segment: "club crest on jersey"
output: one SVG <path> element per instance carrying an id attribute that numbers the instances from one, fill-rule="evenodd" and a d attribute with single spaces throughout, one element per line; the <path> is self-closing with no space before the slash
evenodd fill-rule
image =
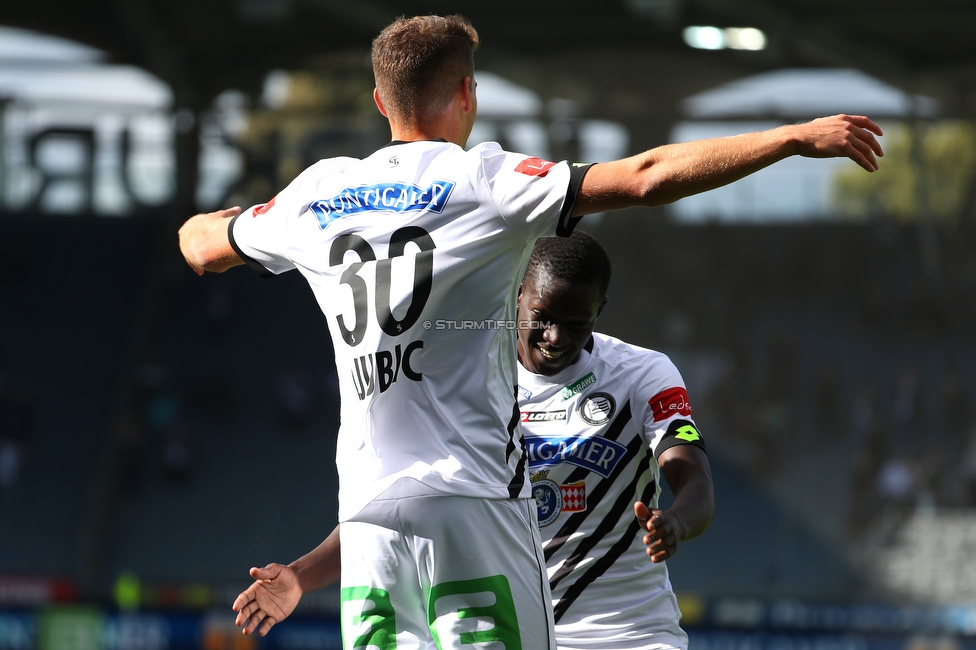
<path id="1" fill-rule="evenodd" d="M 538 522 L 540 526 L 546 526 L 556 519 L 562 510 L 562 495 L 558 484 L 546 478 L 550 470 L 543 470 L 530 475 L 533 496 L 536 502 Z"/>
<path id="2" fill-rule="evenodd" d="M 577 466 L 598 474 L 604 478 L 608 477 L 625 456 L 626 447 L 618 442 L 600 436 L 582 437 L 577 436 L 561 437 L 526 436 L 525 443 L 531 469 L 539 468 L 566 463 Z"/>
<path id="3" fill-rule="evenodd" d="M 609 421 L 613 416 L 615 412 L 615 400 L 610 394 L 603 392 L 598 392 L 587 396 L 580 403 L 578 410 L 581 418 L 587 423 L 594 426 L 601 426 Z"/>
<path id="4" fill-rule="evenodd" d="M 531 474 L 530 478 L 533 495 L 536 501 L 538 522 L 541 527 L 549 525 L 563 512 L 578 512 L 586 509 L 585 482 L 580 481 L 565 485 L 559 485 L 548 478 L 549 470 L 541 470 Z"/>
<path id="5" fill-rule="evenodd" d="M 427 210 L 437 213 L 442 212 L 455 186 L 455 182 L 442 180 L 433 182 L 424 188 L 408 183 L 383 183 L 374 185 L 353 187 L 341 190 L 333 197 L 312 202 L 308 209 L 318 218 L 319 226 L 323 229 L 333 220 L 354 214 L 373 211 L 416 212 Z"/>
<path id="6" fill-rule="evenodd" d="M 530 157 L 523 160 L 516 166 L 515 171 L 530 176 L 545 177 L 548 173 L 550 169 L 556 165 L 556 163 L 543 160 L 536 157 Z"/>

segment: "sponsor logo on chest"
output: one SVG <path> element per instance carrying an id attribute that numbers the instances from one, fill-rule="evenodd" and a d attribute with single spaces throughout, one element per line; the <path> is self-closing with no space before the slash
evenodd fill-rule
<path id="1" fill-rule="evenodd" d="M 540 468 L 566 463 L 589 470 L 605 478 L 609 476 L 625 455 L 626 447 L 617 442 L 600 436 L 584 437 L 580 436 L 560 437 L 526 436 L 525 441 L 530 468 Z"/>
<path id="2" fill-rule="evenodd" d="M 521 411 L 520 416 L 521 422 L 526 423 L 557 422 L 566 422 L 567 418 L 567 413 L 565 409 L 562 410 L 542 411 Z"/>
<path id="3" fill-rule="evenodd" d="M 573 383 L 564 387 L 560 392 L 560 394 L 563 400 L 568 400 L 579 394 L 588 387 L 596 383 L 597 379 L 594 373 L 592 372 Z"/>

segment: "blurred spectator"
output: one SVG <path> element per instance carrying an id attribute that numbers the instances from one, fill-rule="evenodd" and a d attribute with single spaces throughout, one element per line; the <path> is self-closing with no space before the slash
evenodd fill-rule
<path id="1" fill-rule="evenodd" d="M 768 367 L 764 394 L 779 401 L 791 401 L 794 395 L 798 361 L 798 346 L 793 334 L 785 329 L 778 329 L 769 337 L 767 353 L 767 363 Z"/>
<path id="2" fill-rule="evenodd" d="M 163 448 L 162 456 L 164 475 L 172 484 L 183 484 L 189 476 L 191 464 L 191 456 L 187 428 L 182 420 L 177 420 L 168 427 L 164 433 Z"/>
<path id="3" fill-rule="evenodd" d="M 150 355 L 138 370 L 136 381 L 135 407 L 138 412 L 144 413 L 152 397 L 157 393 L 162 390 L 169 380 L 169 370 L 166 364 L 155 355 Z"/>
<path id="4" fill-rule="evenodd" d="M 821 366 L 816 378 L 813 392 L 817 423 L 820 437 L 830 440 L 838 440 L 841 436 L 840 382 L 836 366 L 831 363 Z"/>
<path id="5" fill-rule="evenodd" d="M 281 371 L 278 376 L 276 386 L 276 393 L 279 415 L 284 426 L 289 430 L 296 432 L 302 430 L 309 425 L 313 417 L 315 401 L 313 395 L 314 391 L 310 377 L 305 371 L 298 368 L 290 368 Z"/>
<path id="6" fill-rule="evenodd" d="M 866 282 L 861 291 L 861 295 L 857 303 L 861 323 L 869 330 L 880 328 L 886 321 L 891 310 L 891 303 L 886 286 L 878 280 Z"/>
<path id="7" fill-rule="evenodd" d="M 0 496 L 6 495 L 15 488 L 20 479 L 21 469 L 29 451 L 35 428 L 35 417 L 33 403 L 26 388 L 10 380 L 0 373 Z"/>
<path id="8" fill-rule="evenodd" d="M 893 416 L 897 424 L 904 426 L 919 424 L 922 413 L 922 390 L 921 381 L 918 373 L 912 366 L 904 369 L 898 379 L 895 389 L 893 404 Z"/>
<path id="9" fill-rule="evenodd" d="M 942 407 L 948 436 L 960 449 L 966 442 L 966 438 L 971 422 L 971 410 L 963 376 L 957 365 L 950 363 L 946 370 L 942 380 Z"/>
<path id="10" fill-rule="evenodd" d="M 969 425 L 966 447 L 961 459 L 960 468 L 961 481 L 963 485 L 963 505 L 972 508 L 976 508 L 976 425 Z"/>
<path id="11" fill-rule="evenodd" d="M 183 405 L 180 395 L 174 390 L 168 388 L 159 391 L 150 396 L 144 412 L 145 421 L 153 437 L 163 437 L 168 430 L 183 419 Z"/>
<path id="12" fill-rule="evenodd" d="M 884 458 L 888 457 L 888 431 L 883 420 L 879 417 L 873 416 L 869 424 L 864 424 L 862 443 L 855 457 L 851 472 L 851 485 L 847 516 L 847 527 L 850 538 L 856 539 L 866 531 L 876 512 L 876 497 L 878 493 L 878 479 Z"/>
<path id="13" fill-rule="evenodd" d="M 886 510 L 898 512 L 905 510 L 916 504 L 920 481 L 920 473 L 918 464 L 913 457 L 906 455 L 894 455 L 888 457 L 881 466 L 877 478 L 877 490 L 883 506 Z"/>
<path id="14" fill-rule="evenodd" d="M 232 322 L 233 304 L 231 294 L 225 277 L 208 277 L 209 291 L 206 304 L 206 312 L 211 326 L 216 330 L 222 332 Z"/>
<path id="15" fill-rule="evenodd" d="M 186 416 L 202 426 L 203 430 L 209 430 L 219 434 L 225 434 L 229 429 L 232 418 L 232 404 L 231 379 L 221 371 L 210 369 L 207 374 L 200 377 L 193 383 L 193 388 L 187 391 L 188 402 L 187 406 L 190 411 Z"/>
<path id="16" fill-rule="evenodd" d="M 167 430 L 184 418 L 184 407 L 181 391 L 175 386 L 168 365 L 155 358 L 151 358 L 142 367 L 139 374 L 139 392 L 137 396 L 137 407 L 149 434 L 157 440 L 162 439 Z"/>
<path id="17" fill-rule="evenodd" d="M 126 498 L 136 498 L 140 496 L 143 488 L 145 469 L 146 440 L 142 419 L 131 411 L 121 415 L 116 422 L 114 429 L 115 447 L 117 451 L 117 465 L 119 469 L 119 490 L 121 495 Z"/>
<path id="18" fill-rule="evenodd" d="M 898 451 L 907 453 L 917 451 L 918 444 L 923 441 L 925 432 L 919 430 L 922 425 L 923 417 L 923 389 L 920 375 L 914 367 L 905 367 L 899 376 L 896 383 L 892 401 L 892 407 L 893 441 Z"/>
<path id="19" fill-rule="evenodd" d="M 858 384 L 853 399 L 851 417 L 851 424 L 856 444 L 861 445 L 865 443 L 878 426 L 879 413 L 876 395 L 873 387 L 870 383 L 865 381 Z"/>
<path id="20" fill-rule="evenodd" d="M 928 447 L 919 455 L 916 466 L 916 488 L 917 496 L 916 505 L 921 508 L 930 508 L 943 505 L 945 501 L 945 487 L 943 479 L 943 454 L 934 447 Z"/>

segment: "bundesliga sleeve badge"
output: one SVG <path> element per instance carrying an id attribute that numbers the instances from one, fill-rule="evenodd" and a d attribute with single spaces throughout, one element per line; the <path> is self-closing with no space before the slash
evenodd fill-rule
<path id="1" fill-rule="evenodd" d="M 515 167 L 515 171 L 530 176 L 545 177 L 548 173 L 550 169 L 556 165 L 554 162 L 546 161 L 536 157 L 531 157 L 523 160 Z"/>

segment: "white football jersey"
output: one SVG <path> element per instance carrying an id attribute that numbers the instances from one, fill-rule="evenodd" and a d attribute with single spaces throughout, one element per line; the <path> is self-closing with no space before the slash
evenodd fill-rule
<path id="1" fill-rule="evenodd" d="M 687 636 L 677 623 L 680 615 L 664 563 L 653 564 L 646 554 L 639 525 L 632 511 L 637 500 L 657 508 L 661 476 L 656 457 L 677 443 L 705 446 L 692 418 L 687 392 L 678 370 L 666 355 L 596 333 L 576 363 L 552 377 L 532 374 L 519 365 L 519 404 L 553 599 L 558 647 L 586 649 L 687 647 Z"/>
<path id="2" fill-rule="evenodd" d="M 313 164 L 267 204 L 243 211 L 230 226 L 231 243 L 247 264 L 266 275 L 298 269 L 307 280 L 330 326 L 340 387 L 341 422 L 337 446 L 340 522 L 352 517 L 377 496 L 434 492 L 486 498 L 529 497 L 530 493 L 516 402 L 516 300 L 518 284 L 535 240 L 540 236 L 569 235 L 575 223 L 570 214 L 585 169 L 506 152 L 493 142 L 467 150 L 441 140 L 404 143 L 395 142 L 364 159 L 332 158 Z"/>

